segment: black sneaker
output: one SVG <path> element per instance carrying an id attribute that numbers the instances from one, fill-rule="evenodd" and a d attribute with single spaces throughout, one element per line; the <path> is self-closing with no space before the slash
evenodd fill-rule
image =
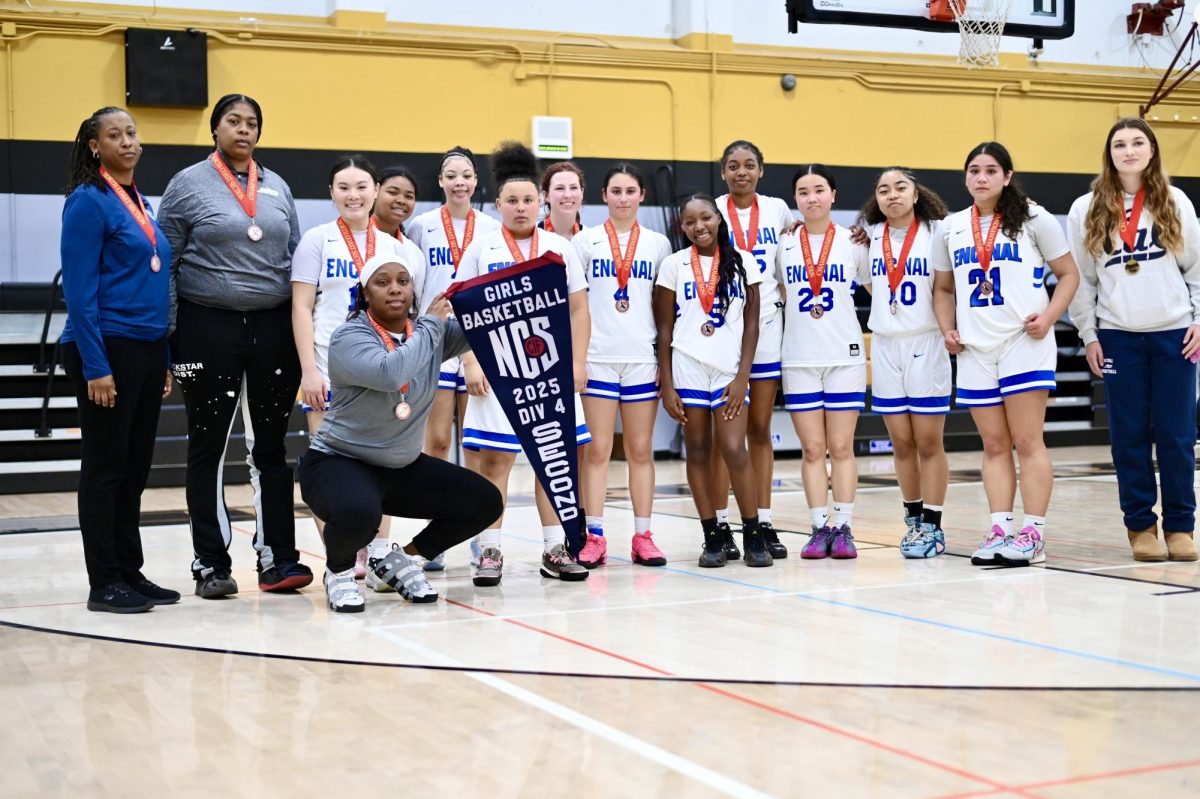
<path id="1" fill-rule="evenodd" d="M 781 543 L 776 532 L 770 522 L 760 522 L 758 529 L 761 534 L 766 546 L 767 550 L 774 560 L 786 559 L 788 555 L 788 551 L 785 545 Z"/>
<path id="2" fill-rule="evenodd" d="M 238 585 L 227 570 L 215 570 L 204 577 L 196 577 L 195 595 L 208 599 L 220 598 L 238 593 Z"/>
<path id="3" fill-rule="evenodd" d="M 127 583 L 113 583 L 108 585 L 90 590 L 87 605 L 89 611 L 116 613 L 123 614 L 139 613 L 153 610 L 154 602 L 150 599 L 135 591 Z"/>
<path id="4" fill-rule="evenodd" d="M 726 566 L 727 560 L 726 550 L 723 544 L 723 537 L 720 529 L 704 533 L 704 546 L 699 559 L 699 567 L 713 568 Z"/>
<path id="5" fill-rule="evenodd" d="M 142 577 L 129 583 L 130 587 L 138 593 L 148 598 L 155 605 L 162 605 L 173 604 L 179 601 L 181 597 L 180 592 L 160 587 L 148 579 Z"/>
<path id="6" fill-rule="evenodd" d="M 297 562 L 283 562 L 264 570 L 259 566 L 258 582 L 261 591 L 275 592 L 301 589 L 311 584 L 314 578 L 310 568 Z"/>
<path id="7" fill-rule="evenodd" d="M 731 528 L 728 523 L 718 523 L 718 530 L 723 546 L 723 550 L 727 560 L 737 560 L 741 558 L 741 553 L 734 540 Z"/>
<path id="8" fill-rule="evenodd" d="M 773 558 L 767 549 L 765 541 L 760 530 L 756 528 L 753 532 L 743 533 L 743 546 L 745 553 L 745 564 L 749 567 L 764 567 L 773 565 Z"/>

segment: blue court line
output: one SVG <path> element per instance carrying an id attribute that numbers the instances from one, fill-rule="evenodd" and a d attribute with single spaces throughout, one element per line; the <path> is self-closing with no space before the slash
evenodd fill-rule
<path id="1" fill-rule="evenodd" d="M 1016 644 L 1054 653 L 1138 670 L 1159 675 L 1200 683 L 1200 674 L 1174 670 L 1044 643 L 977 629 L 866 606 L 806 595 L 743 581 L 667 566 L 653 568 L 695 578 L 719 582 L 851 610 L 957 632 L 988 639 Z M 542 543 L 542 541 L 509 534 L 505 531 L 504 536 L 532 543 Z M 609 555 L 613 559 L 631 563 L 629 559 Z"/>

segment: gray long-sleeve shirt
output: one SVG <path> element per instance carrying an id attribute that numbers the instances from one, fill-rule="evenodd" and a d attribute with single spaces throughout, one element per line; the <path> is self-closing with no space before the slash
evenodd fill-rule
<path id="1" fill-rule="evenodd" d="M 179 298 L 214 308 L 242 311 L 271 309 L 291 300 L 291 258 L 300 240 L 299 219 L 289 185 L 277 174 L 258 165 L 257 207 L 255 221 L 264 233 L 262 241 L 251 241 L 246 232 L 252 222 L 208 159 L 180 171 L 170 181 L 161 200 L 158 220 L 172 247 L 170 324 L 173 330 Z M 247 177 L 241 173 L 238 179 L 245 189 Z"/>
<path id="2" fill-rule="evenodd" d="M 389 353 L 364 312 L 337 328 L 331 337 L 328 360 L 332 399 L 322 425 L 311 442 L 312 448 L 330 454 L 338 454 L 385 468 L 401 468 L 413 462 L 423 449 L 425 424 L 436 393 L 441 363 L 470 349 L 465 336 L 457 320 L 449 319 L 444 323 L 433 317 L 422 317 L 415 322 L 412 337 Z M 402 398 L 411 408 L 411 416 L 403 421 L 396 419 L 395 408 Z M 406 383 L 409 389 L 402 394 L 401 389 Z"/>

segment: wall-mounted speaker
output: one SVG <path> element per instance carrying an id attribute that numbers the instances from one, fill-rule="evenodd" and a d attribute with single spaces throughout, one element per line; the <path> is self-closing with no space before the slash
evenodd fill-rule
<path id="1" fill-rule="evenodd" d="M 126 102 L 130 106 L 173 106 L 202 108 L 208 106 L 207 67 L 207 34 L 196 31 L 174 31 L 130 28 L 125 31 Z"/>

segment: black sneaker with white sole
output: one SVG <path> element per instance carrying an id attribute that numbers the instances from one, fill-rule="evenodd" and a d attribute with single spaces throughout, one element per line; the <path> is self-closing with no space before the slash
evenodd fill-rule
<path id="1" fill-rule="evenodd" d="M 126 583 L 120 582 L 90 589 L 87 605 L 89 611 L 125 614 L 142 613 L 153 609 L 155 602 L 135 591 Z"/>

